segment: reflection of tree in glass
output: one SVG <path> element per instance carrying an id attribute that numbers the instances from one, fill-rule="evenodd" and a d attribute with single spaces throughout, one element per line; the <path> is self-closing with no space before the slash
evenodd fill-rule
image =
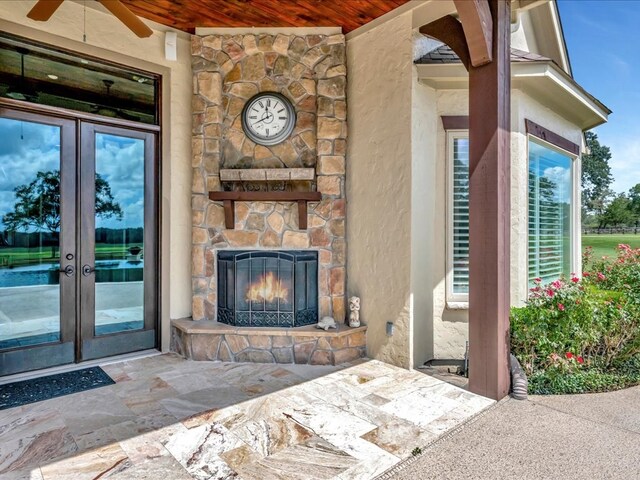
<path id="1" fill-rule="evenodd" d="M 15 232 L 21 230 L 27 231 L 31 228 L 47 231 L 55 235 L 60 231 L 60 170 L 53 170 L 44 172 L 40 171 L 31 183 L 18 186 L 14 189 L 16 196 L 16 201 L 13 212 L 5 214 L 2 219 L 7 231 Z M 100 175 L 96 173 L 95 188 L 95 213 L 97 217 L 106 218 L 115 217 L 120 220 L 123 214 L 120 205 L 114 201 L 110 185 Z M 55 246 L 52 246 L 52 256 L 55 256 Z"/>
<path id="2" fill-rule="evenodd" d="M 557 204 L 557 197 L 558 185 L 552 180 L 544 176 L 539 176 L 539 191 L 541 200 L 547 203 L 555 205 Z"/>

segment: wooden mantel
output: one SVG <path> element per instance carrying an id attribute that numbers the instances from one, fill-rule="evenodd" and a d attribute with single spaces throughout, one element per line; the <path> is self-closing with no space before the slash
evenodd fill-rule
<path id="1" fill-rule="evenodd" d="M 278 191 L 267 191 L 243 192 L 233 191 L 229 192 L 223 191 L 209 192 L 209 199 L 213 201 L 222 201 L 224 205 L 225 215 L 225 225 L 227 229 L 235 229 L 235 202 L 240 201 L 249 202 L 253 201 L 272 202 L 298 202 L 298 221 L 299 229 L 303 230 L 307 230 L 307 202 L 319 202 L 322 198 L 322 192 L 300 192 Z"/>

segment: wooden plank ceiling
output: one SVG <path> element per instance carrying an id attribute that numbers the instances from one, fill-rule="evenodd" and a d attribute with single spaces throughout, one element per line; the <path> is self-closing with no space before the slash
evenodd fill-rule
<path id="1" fill-rule="evenodd" d="M 122 0 L 132 11 L 141 17 L 188 32 L 193 33 L 196 27 L 330 27 L 340 26 L 347 33 L 385 14 L 410 0 Z"/>

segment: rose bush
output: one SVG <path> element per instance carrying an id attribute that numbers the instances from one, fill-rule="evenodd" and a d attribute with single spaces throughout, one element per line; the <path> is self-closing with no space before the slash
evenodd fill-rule
<path id="1" fill-rule="evenodd" d="M 568 279 L 562 278 L 546 284 L 536 278 L 527 303 L 523 308 L 513 308 L 511 314 L 511 347 L 530 378 L 530 392 L 535 393 L 577 393 L 585 391 L 602 391 L 640 383 L 640 249 L 632 249 L 627 245 L 619 245 L 616 261 L 610 261 L 606 258 L 594 260 L 589 249 L 584 254 L 585 270 L 581 276 L 573 275 Z"/>

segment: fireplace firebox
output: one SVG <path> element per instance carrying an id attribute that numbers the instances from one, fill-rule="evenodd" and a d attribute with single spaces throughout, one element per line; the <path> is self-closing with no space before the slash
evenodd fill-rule
<path id="1" fill-rule="evenodd" d="M 253 251 L 219 251 L 217 256 L 218 288 L 218 321 L 235 326 L 278 327 L 294 327 L 314 324 L 318 322 L 318 251 Z"/>

